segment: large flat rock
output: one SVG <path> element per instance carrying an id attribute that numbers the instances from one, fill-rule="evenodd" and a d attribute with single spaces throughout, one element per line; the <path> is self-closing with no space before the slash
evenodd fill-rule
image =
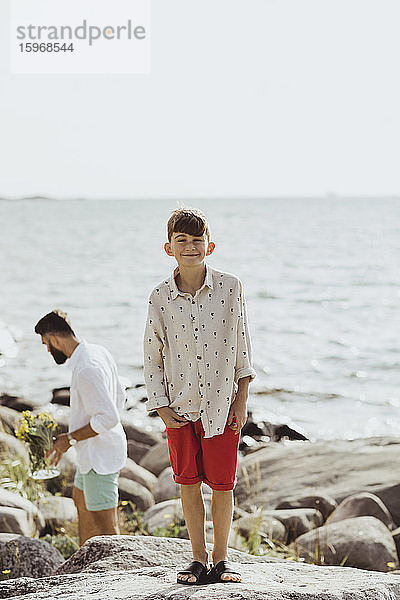
<path id="1" fill-rule="evenodd" d="M 400 580 L 397 576 L 340 567 L 322 567 L 288 562 L 284 563 L 270 563 L 257 561 L 253 563 L 245 564 L 233 563 L 242 571 L 243 583 L 216 584 L 197 586 L 184 586 L 176 583 L 176 570 L 162 566 L 143 567 L 122 572 L 88 573 L 50 577 L 34 580 L 25 578 L 0 584 L 0 598 L 14 598 L 14 600 L 46 600 L 56 598 L 60 600 L 85 600 L 89 597 L 98 600 L 208 600 L 227 599 L 246 600 L 400 600 Z"/>
<path id="2" fill-rule="evenodd" d="M 239 506 L 245 507 L 255 505 L 274 508 L 282 501 L 292 498 L 315 495 L 328 495 L 340 502 L 348 496 L 364 491 L 377 495 L 384 503 L 390 512 L 396 525 L 400 525 L 400 489 L 398 471 L 398 458 L 400 454 L 400 438 L 369 438 L 367 439 L 323 441 L 312 442 L 290 442 L 286 444 L 274 444 L 248 455 L 240 461 L 238 472 L 238 483 L 235 490 L 235 496 Z"/>

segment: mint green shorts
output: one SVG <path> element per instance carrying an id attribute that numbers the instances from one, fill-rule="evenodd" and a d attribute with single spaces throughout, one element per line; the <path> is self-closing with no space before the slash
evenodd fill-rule
<path id="1" fill-rule="evenodd" d="M 117 507 L 118 503 L 118 482 L 119 472 L 104 475 L 96 473 L 92 468 L 87 474 L 82 474 L 78 467 L 75 474 L 74 483 L 75 487 L 83 491 L 85 500 L 86 508 L 90 511 L 99 511 Z"/>

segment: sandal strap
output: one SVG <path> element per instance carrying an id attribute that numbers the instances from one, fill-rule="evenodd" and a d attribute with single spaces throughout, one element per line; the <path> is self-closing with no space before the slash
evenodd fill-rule
<path id="1" fill-rule="evenodd" d="M 240 576 L 240 573 L 235 570 L 233 566 L 229 561 L 223 560 L 221 561 L 215 565 L 214 570 L 218 577 L 225 573 L 230 573 L 235 574 Z"/>
<path id="2" fill-rule="evenodd" d="M 207 573 L 207 569 L 201 562 L 197 561 L 193 561 L 183 569 L 178 572 L 179 575 L 185 574 L 189 574 L 195 576 L 197 580 L 198 580 Z"/>

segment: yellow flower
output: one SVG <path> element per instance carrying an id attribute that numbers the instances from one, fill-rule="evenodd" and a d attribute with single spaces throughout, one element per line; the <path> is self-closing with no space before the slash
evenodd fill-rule
<path id="1" fill-rule="evenodd" d="M 124 506 L 128 505 L 128 501 L 123 501 L 122 500 L 121 505 Z"/>
<path id="2" fill-rule="evenodd" d="M 395 563 L 393 562 L 387 562 L 387 566 L 390 568 L 394 568 L 395 567 Z"/>
<path id="3" fill-rule="evenodd" d="M 3 574 L 7 574 L 11 573 L 11 570 L 9 569 L 4 570 L 2 572 Z"/>

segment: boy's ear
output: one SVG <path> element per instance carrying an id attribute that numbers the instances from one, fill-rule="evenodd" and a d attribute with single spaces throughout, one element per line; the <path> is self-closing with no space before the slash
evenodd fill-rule
<path id="1" fill-rule="evenodd" d="M 168 242 L 167 241 L 164 245 L 164 249 L 166 253 L 170 256 L 174 256 L 170 246 L 170 243 Z"/>
<path id="2" fill-rule="evenodd" d="M 215 243 L 213 242 L 209 242 L 207 250 L 206 255 L 208 255 L 212 254 L 215 248 Z"/>

